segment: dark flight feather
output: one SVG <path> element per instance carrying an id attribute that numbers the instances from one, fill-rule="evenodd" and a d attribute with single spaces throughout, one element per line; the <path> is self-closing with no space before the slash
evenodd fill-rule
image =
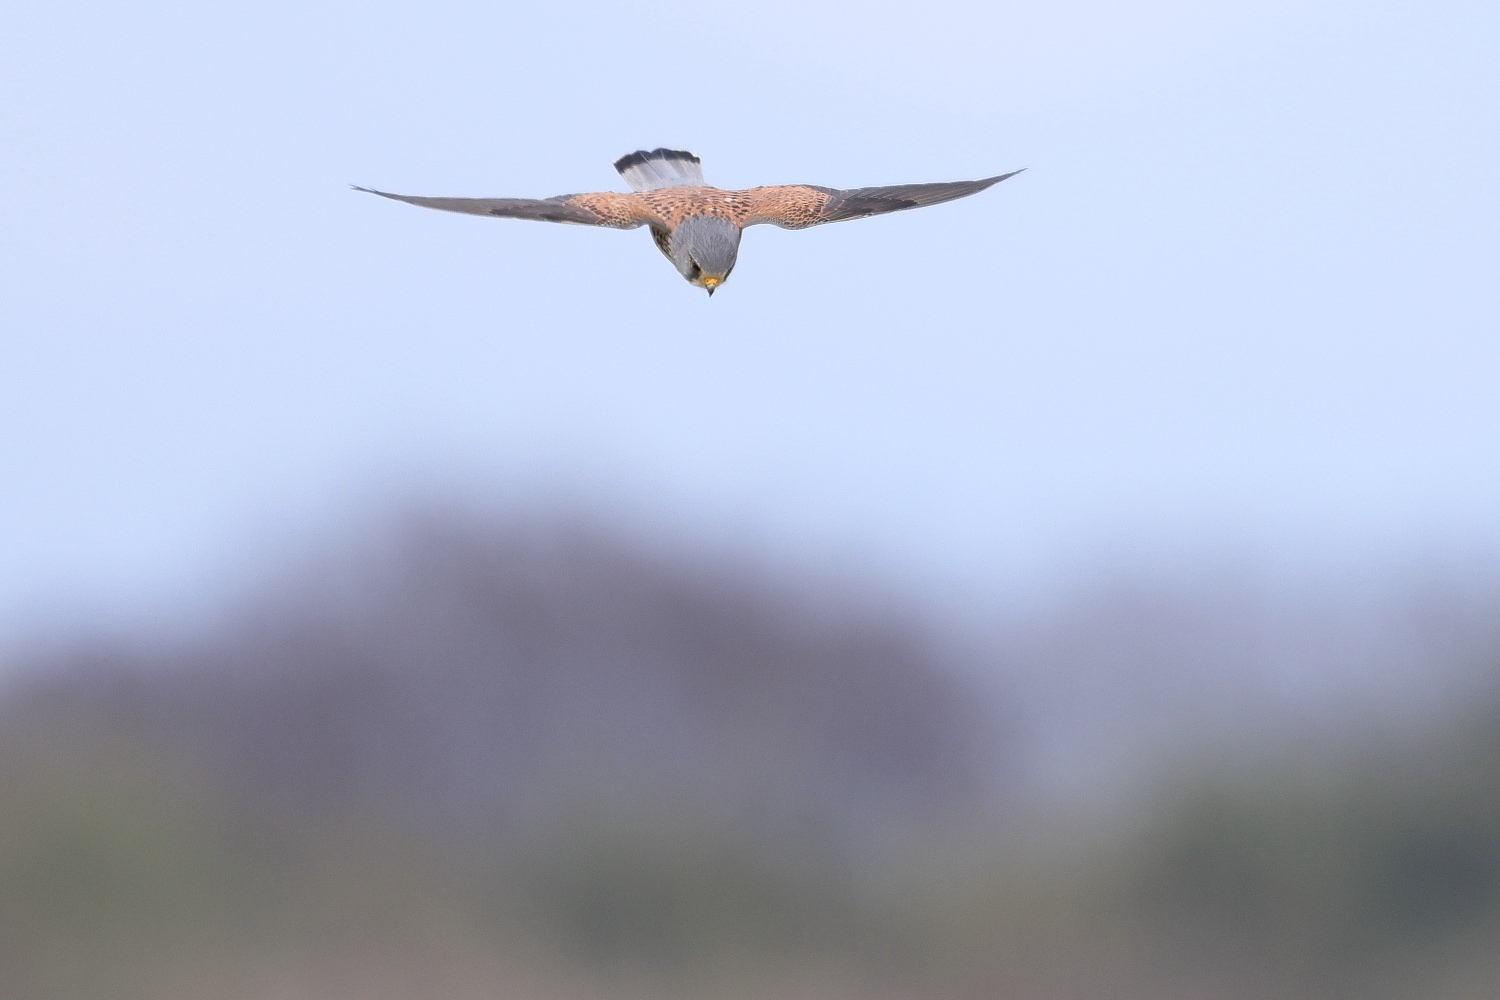
<path id="1" fill-rule="evenodd" d="M 357 190 L 423 207 L 468 214 L 583 225 L 609 225 L 599 214 L 569 202 L 566 197 L 543 199 L 430 197 L 401 195 L 355 186 Z"/>
<path id="2" fill-rule="evenodd" d="M 830 195 L 830 200 L 819 213 L 818 223 L 824 223 L 850 220 L 941 203 L 975 194 L 1021 172 L 1017 171 L 975 181 L 897 185 L 842 190 L 808 185 Z"/>

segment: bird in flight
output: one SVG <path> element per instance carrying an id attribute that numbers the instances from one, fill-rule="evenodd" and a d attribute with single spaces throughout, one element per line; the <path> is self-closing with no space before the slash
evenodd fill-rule
<path id="1" fill-rule="evenodd" d="M 975 181 L 870 187 L 844 190 L 811 185 L 762 186 L 741 190 L 721 190 L 705 184 L 699 157 L 685 151 L 660 148 L 628 154 L 613 164 L 633 191 L 573 194 L 544 199 L 427 197 L 401 195 L 355 186 L 359 190 L 423 207 L 472 214 L 625 229 L 649 226 L 655 244 L 687 281 L 712 295 L 734 269 L 742 230 L 749 225 L 770 224 L 792 230 L 945 202 L 972 195 L 1017 174 L 1020 170 Z"/>

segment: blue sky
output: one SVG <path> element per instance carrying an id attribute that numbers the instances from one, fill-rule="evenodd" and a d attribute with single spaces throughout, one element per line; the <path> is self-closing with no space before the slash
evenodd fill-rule
<path id="1" fill-rule="evenodd" d="M 1112 554 L 1376 561 L 1428 550 L 1500 552 L 1500 11 L 1485 3 L 980 4 L 964 3 L 585 4 L 63 3 L 0 10 L 0 636 L 24 634 L 58 609 L 165 607 L 258 566 L 382 496 L 444 484 L 507 498 L 572 494 L 629 518 L 815 560 L 855 559 L 903 586 L 975 590 L 1021 587 Z M 966 202 L 804 232 L 751 229 L 733 279 L 712 301 L 676 276 L 645 235 L 422 212 L 348 191 L 349 182 L 416 194 L 540 196 L 620 187 L 611 160 L 659 144 L 697 151 L 711 183 L 869 185 L 1028 172 Z"/>

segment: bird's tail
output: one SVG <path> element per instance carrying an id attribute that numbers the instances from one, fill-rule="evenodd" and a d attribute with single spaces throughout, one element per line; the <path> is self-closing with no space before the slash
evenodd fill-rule
<path id="1" fill-rule="evenodd" d="M 648 191 L 677 186 L 701 186 L 705 184 L 699 158 L 688 151 L 660 148 L 650 151 L 637 151 L 622 157 L 614 163 L 616 169 L 634 191 Z"/>

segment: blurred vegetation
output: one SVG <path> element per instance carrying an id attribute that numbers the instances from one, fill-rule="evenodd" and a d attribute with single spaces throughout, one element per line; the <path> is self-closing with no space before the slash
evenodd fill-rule
<path id="1" fill-rule="evenodd" d="M 909 619 L 829 603 L 813 615 L 802 596 L 601 544 L 427 525 L 402 541 L 381 572 L 315 577 L 294 600 L 262 607 L 216 636 L 153 655 L 66 653 L 11 686 L 0 706 L 0 996 L 22 999 L 801 996 L 1482 998 L 1500 995 L 1500 701 L 1476 700 L 1463 712 L 1326 753 L 1290 741 L 1281 754 L 1188 764 L 1130 814 L 1029 811 L 988 779 L 1008 714 L 936 654 Z"/>

